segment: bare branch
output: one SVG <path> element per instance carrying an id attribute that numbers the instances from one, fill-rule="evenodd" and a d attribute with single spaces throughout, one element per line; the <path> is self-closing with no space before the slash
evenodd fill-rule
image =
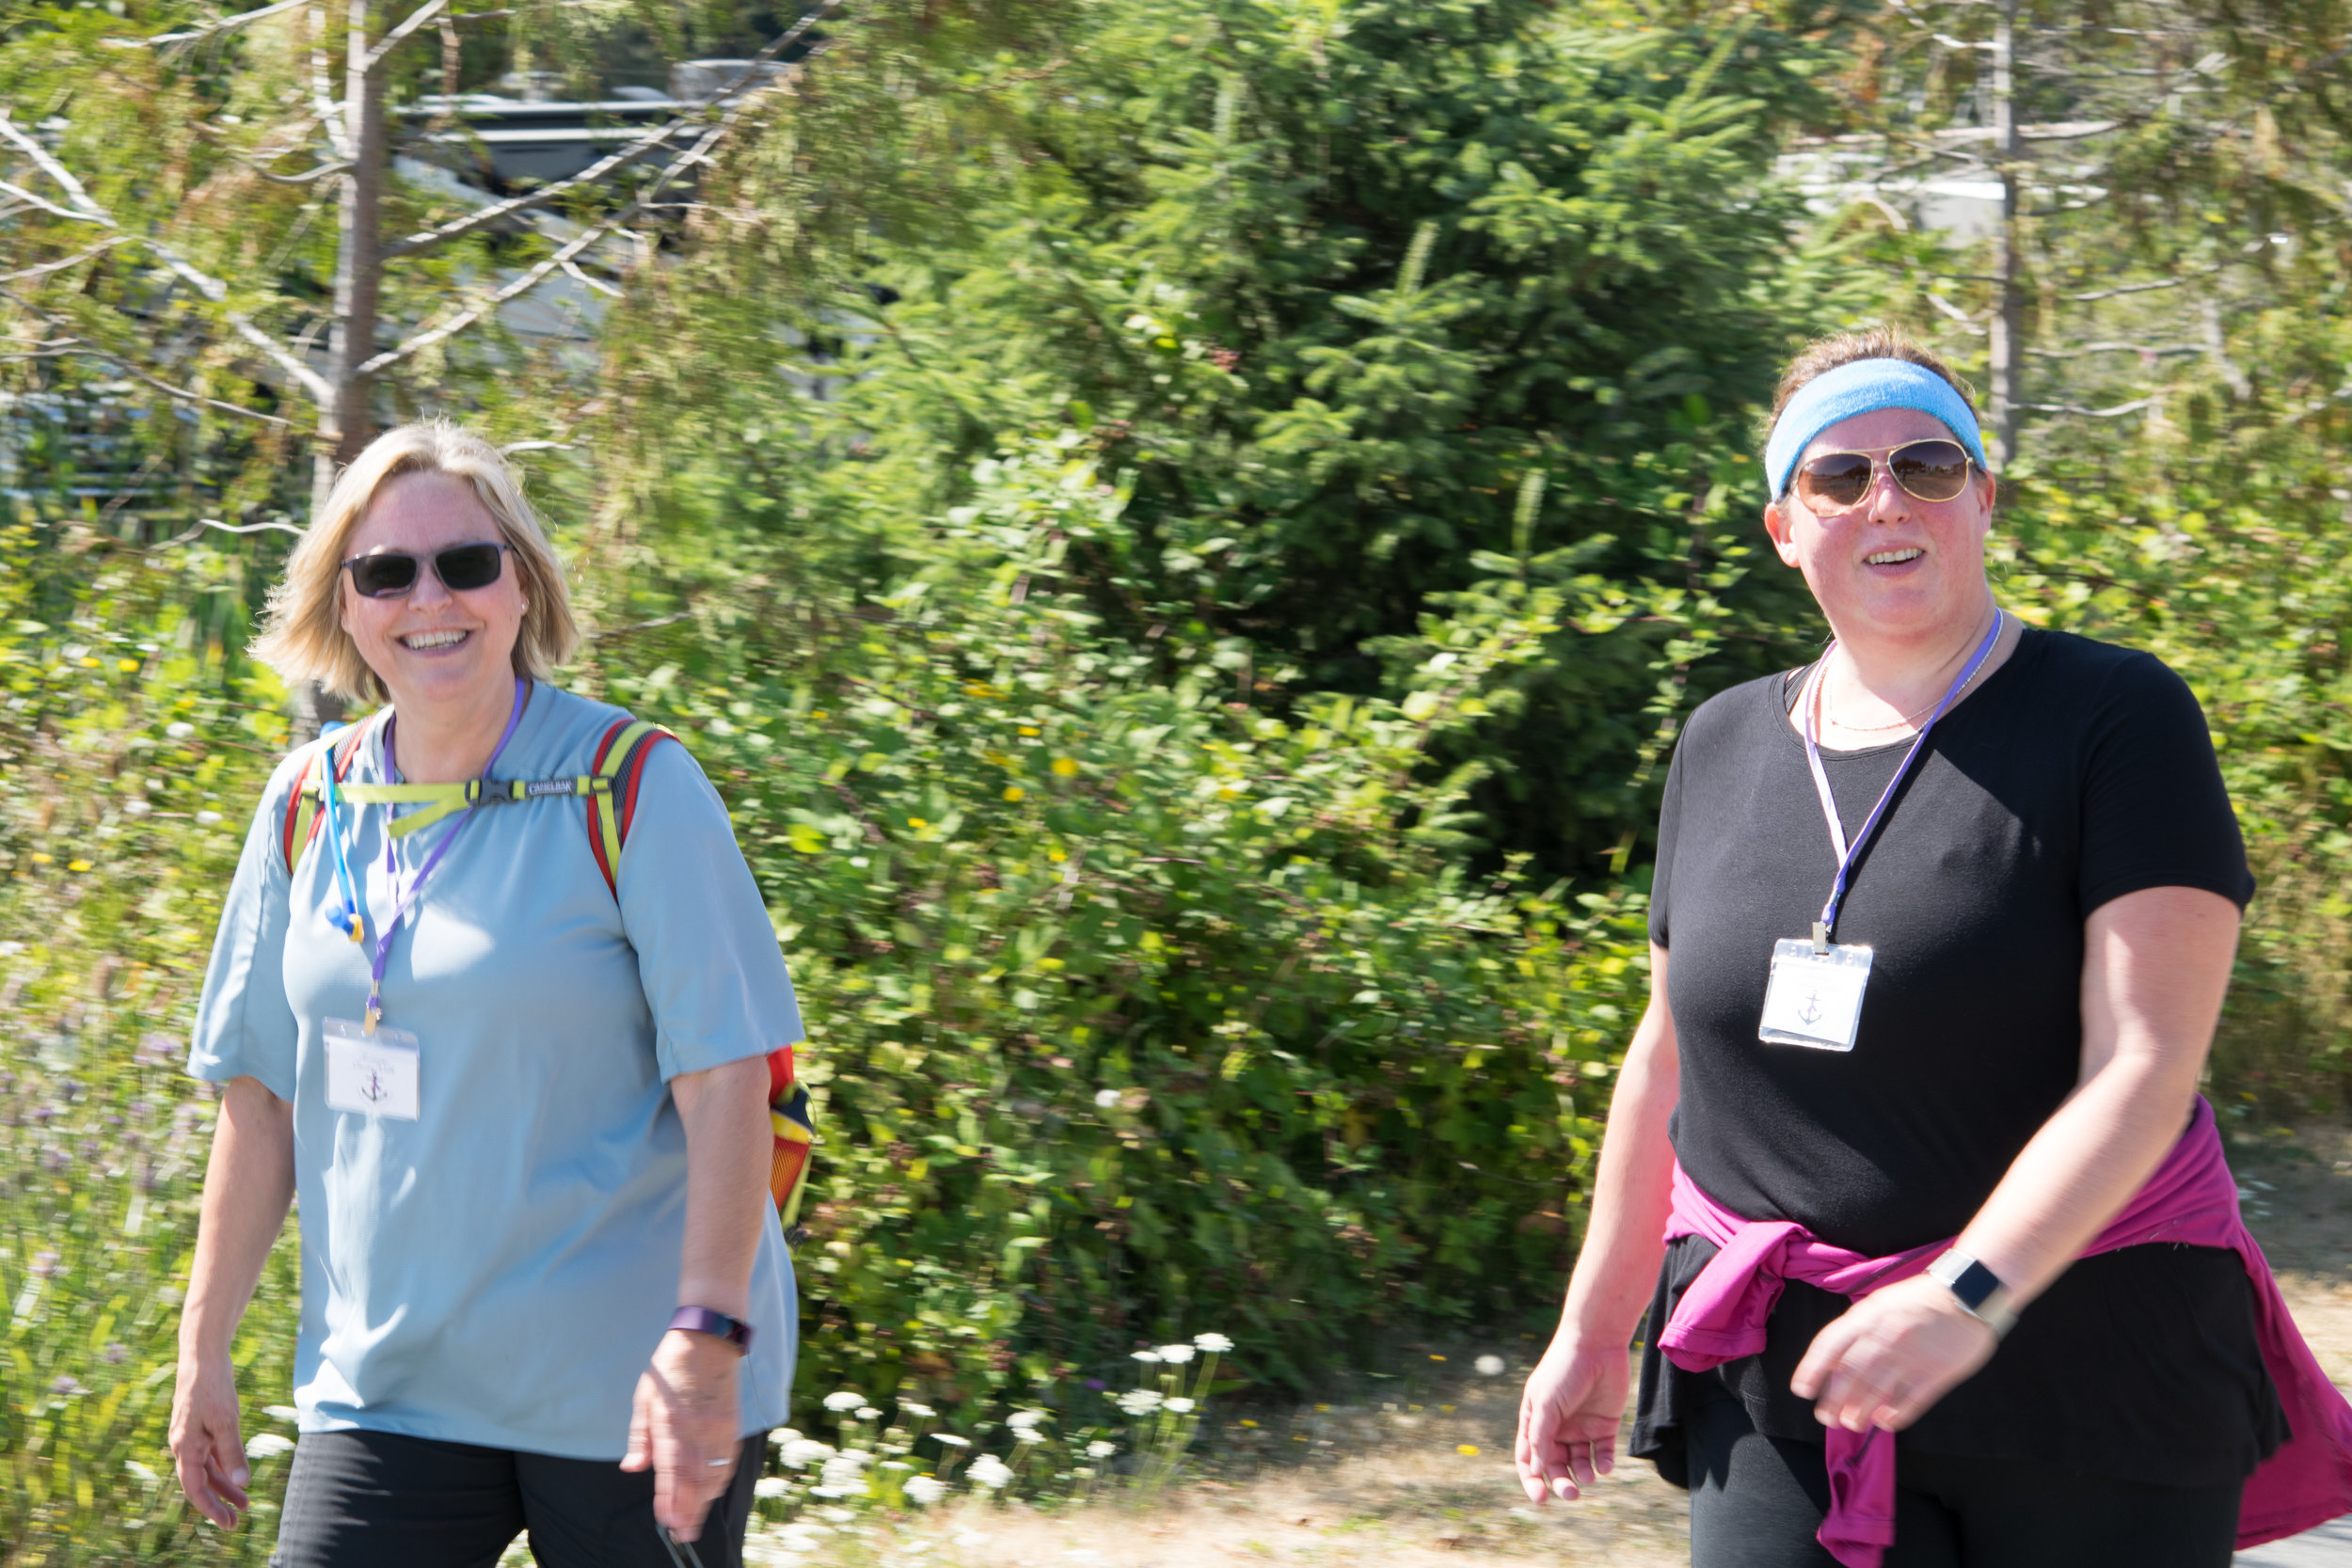
<path id="1" fill-rule="evenodd" d="M 38 354 L 15 356 L 11 357 L 54 357 L 65 355 L 97 359 L 175 399 L 212 408 L 217 411 L 287 428 L 294 428 L 289 420 L 172 385 L 152 374 L 121 355 L 76 338 L 65 337 L 41 343 Z M 0 290 L 0 296 L 54 329 L 68 326 L 68 323 L 7 290 Z"/>
<path id="2" fill-rule="evenodd" d="M 322 165 L 295 175 L 278 175 L 254 164 L 253 171 L 264 179 L 278 183 L 292 185 L 307 184 L 327 177 L 342 173 L 353 167 L 349 162 L 338 161 Z"/>
<path id="3" fill-rule="evenodd" d="M 506 301 L 523 293 L 611 234 L 633 214 L 633 205 L 607 222 L 584 232 L 551 255 L 439 325 L 418 333 L 393 348 L 374 356 L 357 368 L 355 374 L 364 378 L 377 373 L 468 328 Z"/>
<path id="4" fill-rule="evenodd" d="M 2068 349 L 2031 349 L 2026 352 L 2039 358 L 2069 358 L 2106 353 L 2125 353 L 2159 356 L 2201 356 L 2210 351 L 2202 344 L 2147 344 L 2117 341 L 2102 341 L 2083 344 Z"/>
<path id="5" fill-rule="evenodd" d="M 209 530 L 239 535 L 247 535 L 269 531 L 284 531 L 301 539 L 307 531 L 294 525 L 280 522 L 266 522 L 242 526 L 227 524 L 214 519 L 205 518 L 199 520 L 185 532 L 150 547 L 153 550 L 160 550 L 193 542 Z"/>
<path id="6" fill-rule="evenodd" d="M 2159 400 L 2154 396 L 2150 396 L 2104 409 L 2092 409 L 2076 404 L 2058 404 L 2020 403 L 2012 405 L 2022 411 L 2060 414 L 2095 419 L 2118 418 L 2153 405 Z"/>
<path id="7" fill-rule="evenodd" d="M 1976 336 L 1987 336 L 1990 328 L 1977 325 L 1972 316 L 1939 294 L 1931 291 L 1924 295 L 1931 305 L 1948 318 L 1961 325 L 1963 329 Z"/>
<path id="8" fill-rule="evenodd" d="M 84 209 L 71 215 L 121 231 L 115 219 L 90 197 L 78 180 L 9 118 L 5 110 L 0 110 L 0 136 L 25 152 Z M 241 338 L 261 350 L 322 403 L 331 402 L 332 390 L 323 377 L 260 329 L 242 312 L 226 309 L 223 315 Z M 126 238 L 144 246 L 167 267 L 213 303 L 225 306 L 229 291 L 224 283 L 193 266 L 164 242 L 151 235 L 131 235 Z"/>
<path id="9" fill-rule="evenodd" d="M 8 182 L 0 181 L 0 191 L 53 215 L 72 221 L 93 223 L 112 228 L 110 221 L 84 213 L 71 210 L 57 205 Z"/>
<path id="10" fill-rule="evenodd" d="M 40 169 L 66 191 L 80 212 L 65 215 L 90 217 L 113 228 L 113 221 L 74 176 L 32 136 L 18 126 L 4 109 L 0 109 L 0 135 L 27 154 Z M 39 198 L 25 195 L 25 198 L 39 202 Z"/>
<path id="11" fill-rule="evenodd" d="M 500 448 L 501 454 L 508 455 L 542 450 L 564 451 L 577 451 L 583 443 L 572 441 L 531 439 L 506 444 Z"/>
<path id="12" fill-rule="evenodd" d="M 798 40 L 821 19 L 837 8 L 843 0 L 823 0 L 753 57 L 735 77 L 691 105 L 687 111 L 594 164 L 577 175 L 475 212 L 384 247 L 379 254 L 384 261 L 416 254 L 595 183 L 605 175 L 651 153 L 691 128 L 699 117 L 747 84 L 759 67 Z"/>
<path id="13" fill-rule="evenodd" d="M 154 36 L 147 39 L 110 39 L 103 40 L 110 47 L 132 49 L 173 46 L 192 42 L 229 32 L 306 4 L 309 0 L 278 0 L 275 4 L 228 17 L 185 32 Z"/>
<path id="14" fill-rule="evenodd" d="M 592 183 L 603 176 L 660 148 L 669 137 L 691 127 L 684 118 L 670 122 L 592 165 L 577 176 L 483 208 L 430 230 L 421 231 L 382 248 L 379 257 L 388 261 L 427 250 Z"/>
<path id="15" fill-rule="evenodd" d="M 398 45 L 446 8 L 450 0 L 427 0 L 406 18 L 385 34 L 366 56 L 362 66 L 362 72 L 371 72 Z"/>
<path id="16" fill-rule="evenodd" d="M 565 274 L 591 290 L 613 297 L 621 297 L 622 290 L 590 276 L 575 262 L 568 261 L 563 263 L 563 270 Z"/>

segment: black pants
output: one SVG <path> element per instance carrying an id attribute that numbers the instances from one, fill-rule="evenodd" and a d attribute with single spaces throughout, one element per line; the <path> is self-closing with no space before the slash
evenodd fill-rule
<path id="1" fill-rule="evenodd" d="M 623 1473 L 613 1462 L 565 1459 L 376 1432 L 342 1431 L 301 1435 L 293 1461 L 273 1568 L 492 1568 L 516 1535 L 526 1530 L 539 1568 L 673 1568 L 653 1515 L 653 1472 Z M 740 1568 L 742 1544 L 763 1449 L 763 1434 L 745 1439 L 729 1490 L 714 1502 L 694 1547 L 705 1568 Z"/>
<path id="2" fill-rule="evenodd" d="M 2134 1568 L 2227 1568 L 2233 1558 L 2242 1482 L 2196 1490 L 2129 1481 L 2025 1461 L 1905 1453 L 1898 1466 L 1896 1544 L 1885 1554 L 1884 1568 L 2080 1568 L 2086 1564 L 2130 1564 Z M 1768 1437 L 1756 1432 L 1742 1402 L 1712 1401 L 1692 1414 L 1685 1426 L 1690 1467 L 1692 1568 L 1837 1568 L 1815 1537 L 1830 1503 L 1824 1445 Z"/>

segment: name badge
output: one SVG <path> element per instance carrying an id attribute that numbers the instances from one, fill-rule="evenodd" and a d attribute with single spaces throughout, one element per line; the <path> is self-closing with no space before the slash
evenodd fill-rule
<path id="1" fill-rule="evenodd" d="M 1874 951 L 1867 945 L 1832 944 L 1820 952 L 1809 939 L 1782 939 L 1775 943 L 1769 986 L 1757 1036 L 1762 1041 L 1841 1052 L 1853 1050 L 1861 1009 Z"/>
<path id="2" fill-rule="evenodd" d="M 323 1028 L 326 1061 L 326 1101 L 331 1109 L 414 1121 L 420 1117 L 420 1050 L 416 1035 L 382 1025 L 371 1036 L 358 1022 L 327 1018 Z"/>

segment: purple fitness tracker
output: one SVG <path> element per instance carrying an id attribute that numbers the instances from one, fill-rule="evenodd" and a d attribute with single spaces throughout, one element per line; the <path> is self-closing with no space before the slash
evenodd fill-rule
<path id="1" fill-rule="evenodd" d="M 748 1354 L 753 1335 L 753 1326 L 742 1321 L 703 1307 L 682 1307 L 676 1310 L 667 1325 L 670 1330 L 707 1334 L 724 1339 L 741 1354 Z"/>

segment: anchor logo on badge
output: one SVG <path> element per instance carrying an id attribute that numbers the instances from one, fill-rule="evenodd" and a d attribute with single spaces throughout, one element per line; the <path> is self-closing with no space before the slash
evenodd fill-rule
<path id="1" fill-rule="evenodd" d="M 372 1102 L 380 1102 L 389 1098 L 391 1090 L 384 1084 L 379 1071 L 371 1069 L 364 1085 L 359 1091 L 363 1098 Z"/>
<path id="2" fill-rule="evenodd" d="M 1809 1025 L 1818 1022 L 1823 1015 L 1818 987 L 1809 990 L 1797 1015 L 1802 1022 Z"/>

